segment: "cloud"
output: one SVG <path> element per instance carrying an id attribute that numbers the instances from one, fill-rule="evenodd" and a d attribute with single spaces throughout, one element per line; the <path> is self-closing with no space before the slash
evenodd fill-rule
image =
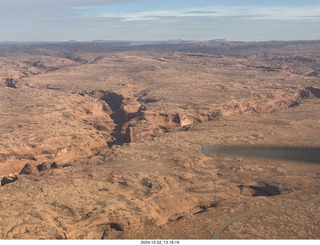
<path id="1" fill-rule="evenodd" d="M 104 5 L 120 3 L 138 1 L 136 0 L 47 0 L 17 0 L 9 0 L 11 1 L 4 0 L 0 0 L 0 5 L 7 6 L 27 5 L 50 6 L 93 6 Z"/>
<path id="2" fill-rule="evenodd" d="M 173 18 L 194 17 L 217 17 L 218 12 L 220 11 L 210 10 L 211 11 L 199 9 L 201 10 L 196 9 L 196 10 L 190 9 L 192 10 L 164 10 L 144 11 L 140 11 L 129 13 L 124 13 L 116 14 L 116 15 L 112 13 L 99 13 L 94 17 L 117 17 L 123 19 L 121 20 L 127 22 L 130 21 L 145 21 L 162 19 L 167 18 Z"/>
<path id="3" fill-rule="evenodd" d="M 308 20 L 320 20 L 320 5 L 316 6 L 297 7 L 287 6 L 270 6 L 266 7 L 252 6 L 211 6 L 204 8 L 194 8 L 175 10 L 165 10 L 139 11 L 128 13 L 119 13 L 115 14 L 106 12 L 95 13 L 95 17 L 115 17 L 122 18 L 122 21 L 128 22 L 129 21 L 146 21 L 163 19 L 174 18 L 181 18 L 190 17 L 199 18 L 206 17 L 213 18 L 232 17 L 244 19 L 286 20 L 297 20 L 301 21 Z"/>
<path id="4" fill-rule="evenodd" d="M 248 16 L 248 18 L 255 19 L 279 20 L 295 20 L 299 21 L 310 20 L 320 20 L 320 5 L 316 6 L 296 7 L 277 7 L 263 8 L 257 9 L 257 11 L 258 15 L 252 17 Z"/>
<path id="5" fill-rule="evenodd" d="M 189 13 L 194 14 L 215 14 L 220 12 L 218 11 L 214 11 L 210 10 L 212 11 L 204 10 L 195 10 L 193 11 L 189 11 Z"/>
<path id="6" fill-rule="evenodd" d="M 255 5 L 253 0 L 247 0 L 240 3 L 235 0 L 225 1 L 206 0 L 202 1 L 180 0 L 0 0 L 0 25 L 1 33 L 0 40 L 67 40 L 72 39 L 81 40 L 104 39 L 135 40 L 157 40 L 176 39 L 205 40 L 216 38 L 225 38 L 231 40 L 261 40 L 282 39 L 286 40 L 293 39 L 319 39 L 320 35 L 319 25 L 320 19 L 320 5 L 297 7 L 296 3 L 292 5 L 286 0 L 280 3 L 287 2 L 288 6 L 282 6 L 274 0 Z M 220 2 L 214 6 L 214 2 Z"/>

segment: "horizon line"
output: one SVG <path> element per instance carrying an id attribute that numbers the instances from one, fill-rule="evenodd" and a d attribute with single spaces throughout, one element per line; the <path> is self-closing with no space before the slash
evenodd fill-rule
<path id="1" fill-rule="evenodd" d="M 160 43 L 158 42 L 170 43 L 195 42 L 193 43 L 210 42 L 246 42 L 250 43 L 267 42 L 305 42 L 320 41 L 320 39 L 295 39 L 287 40 L 281 39 L 259 40 L 229 40 L 222 38 L 213 39 L 197 40 L 181 39 L 177 39 L 155 40 L 129 40 L 105 39 L 83 40 L 58 40 L 36 41 L 38 40 L 30 41 L 0 41 L 0 44 L 21 44 L 44 43 L 102 43 L 100 44 L 107 43 L 116 43 L 114 42 L 125 43 L 131 42 L 134 43 Z"/>

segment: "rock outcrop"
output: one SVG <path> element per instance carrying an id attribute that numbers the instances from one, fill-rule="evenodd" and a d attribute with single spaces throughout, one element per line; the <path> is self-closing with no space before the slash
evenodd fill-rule
<path id="1" fill-rule="evenodd" d="M 3 186 L 14 182 L 18 180 L 18 176 L 16 175 L 12 176 L 7 176 L 2 178 L 1 182 L 1 186 Z"/>
<path id="2" fill-rule="evenodd" d="M 19 174 L 22 175 L 20 174 L 24 174 L 29 175 L 37 172 L 37 171 L 36 167 L 28 163 L 23 167 L 23 168 Z"/>

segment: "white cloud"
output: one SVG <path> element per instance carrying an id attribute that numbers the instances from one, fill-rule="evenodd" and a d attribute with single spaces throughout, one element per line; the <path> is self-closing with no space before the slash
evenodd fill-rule
<path id="1" fill-rule="evenodd" d="M 224 17 L 235 17 L 245 19 L 255 19 L 278 20 L 320 20 L 320 4 L 319 6 L 301 7 L 291 7 L 287 6 L 279 7 L 267 7 L 245 6 L 214 6 L 203 8 L 195 8 L 176 10 L 150 11 L 140 11 L 129 13 L 122 13 L 118 14 L 108 13 L 96 13 L 94 17 L 115 17 L 122 18 L 122 21 L 145 21 L 156 20 L 165 18 L 169 18 L 198 17 L 198 18 L 205 17 L 215 18 Z"/>
<path id="2" fill-rule="evenodd" d="M 254 19 L 258 19 L 279 20 L 295 20 L 299 21 L 308 20 L 320 20 L 320 4 L 319 6 L 301 7 L 279 7 L 261 8 L 257 9 L 253 12 L 249 12 L 254 16 L 247 16 L 247 18 Z M 256 16 L 253 15 L 256 14 Z"/>

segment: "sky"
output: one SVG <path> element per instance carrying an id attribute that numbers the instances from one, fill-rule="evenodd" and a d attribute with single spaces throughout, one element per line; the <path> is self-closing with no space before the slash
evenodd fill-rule
<path id="1" fill-rule="evenodd" d="M 218 39 L 224 39 L 236 41 L 300 40 L 320 40 L 320 0 L 0 0 L 0 42 L 11 41 L 62 41 L 75 40 L 80 41 L 103 40 L 146 41 L 160 41 L 172 39 L 194 40 L 196 41 Z"/>

